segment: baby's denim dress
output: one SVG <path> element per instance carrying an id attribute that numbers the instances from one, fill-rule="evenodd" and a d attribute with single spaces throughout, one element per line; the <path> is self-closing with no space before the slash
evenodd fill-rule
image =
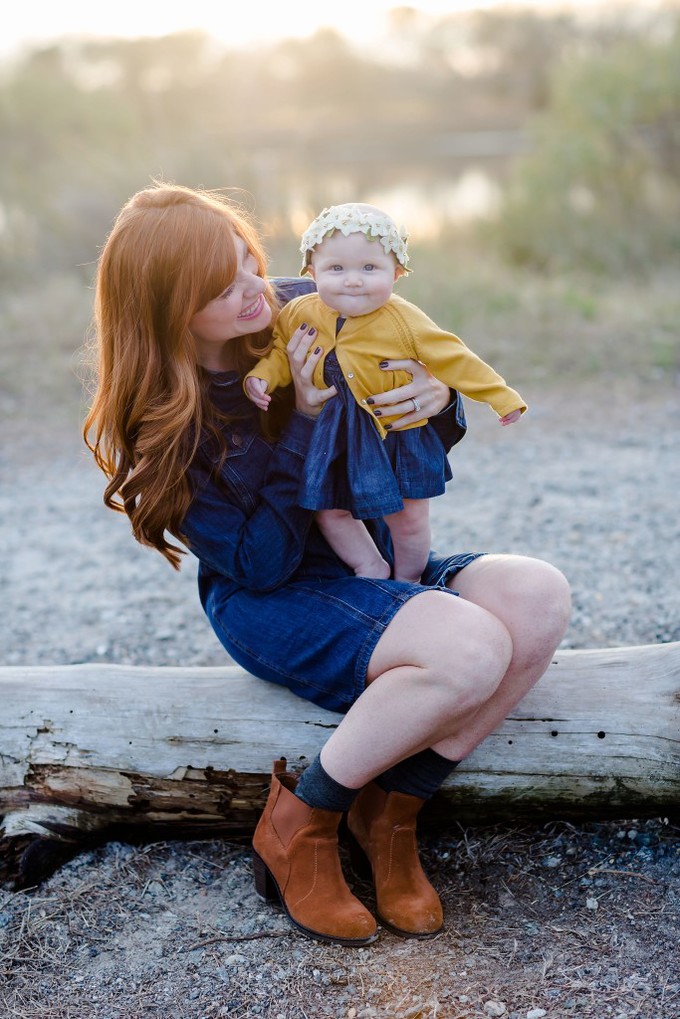
<path id="1" fill-rule="evenodd" d="M 363 520 L 385 516 L 403 510 L 403 499 L 426 499 L 443 494 L 446 482 L 452 478 L 452 472 L 443 443 L 437 431 L 429 423 L 420 427 L 389 433 L 382 439 L 369 413 L 358 405 L 346 382 L 334 351 L 329 351 L 324 362 L 324 378 L 327 385 L 336 387 L 337 395 L 325 404 L 311 440 L 300 489 L 300 505 L 312 509 L 340 509 L 350 511 L 354 517 Z"/>

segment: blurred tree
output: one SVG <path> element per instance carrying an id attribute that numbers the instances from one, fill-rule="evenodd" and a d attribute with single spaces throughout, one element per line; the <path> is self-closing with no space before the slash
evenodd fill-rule
<path id="1" fill-rule="evenodd" d="M 663 35 L 623 39 L 603 53 L 576 58 L 556 70 L 548 110 L 535 121 L 533 151 L 518 163 L 497 230 L 502 246 L 512 259 L 546 268 L 573 266 L 610 270 L 639 269 L 680 254 L 680 18 Z"/>
<path id="2" fill-rule="evenodd" d="M 526 9 L 510 10 L 501 9 L 478 12 L 472 18 L 470 46 L 486 79 L 486 85 L 491 94 L 505 102 L 513 102 L 517 109 L 536 111 L 547 104 L 549 82 L 555 67 L 583 38 L 593 38 L 593 29 L 586 30 L 582 23 L 569 14 L 558 14 L 553 17 L 546 17 Z"/>
<path id="3" fill-rule="evenodd" d="M 502 223 L 504 243 L 513 256 L 543 263 L 557 252 L 544 233 L 558 231 L 579 252 L 593 223 L 631 219 L 632 195 L 643 189 L 647 209 L 667 209 L 675 194 L 672 176 L 678 162 L 677 107 L 668 95 L 677 93 L 677 45 L 668 33 L 654 42 L 638 41 L 631 26 L 578 26 L 562 16 L 540 18 L 517 11 L 434 19 L 404 8 L 392 15 L 392 33 L 383 49 L 360 52 L 338 33 L 326 29 L 305 40 L 285 40 L 262 49 L 226 50 L 201 32 L 186 32 L 164 37 L 85 42 L 65 39 L 0 70 L 0 273 L 6 282 L 29 279 L 37 272 L 85 265 L 88 275 L 115 213 L 127 196 L 156 177 L 209 188 L 234 186 L 244 190 L 244 199 L 272 228 L 286 230 L 291 208 L 312 212 L 321 204 L 394 186 L 423 187 L 452 180 L 464 167 L 455 132 L 523 127 L 528 115 L 544 102 L 548 68 L 558 68 L 549 114 L 536 129 L 541 144 L 516 183 Z M 604 37 L 630 40 L 603 52 Z M 616 176 L 616 195 L 606 191 Z M 494 155 L 493 173 L 503 162 Z"/>
<path id="4" fill-rule="evenodd" d="M 0 247 L 5 272 L 15 277 L 27 262 L 40 268 L 69 259 L 71 242 L 75 233 L 84 228 L 91 212 L 91 186 L 102 169 L 110 179 L 109 158 L 127 166 L 129 140 L 134 133 L 130 110 L 104 94 L 95 101 L 73 81 L 65 69 L 66 55 L 57 47 L 33 53 L 0 92 L 0 133 L 4 158 L 0 162 L 0 197 L 6 226 L 0 234 Z"/>
<path id="5" fill-rule="evenodd" d="M 21 279 L 38 269 L 71 267 L 92 263 L 119 206 L 132 193 L 156 175 L 197 185 L 215 186 L 232 178 L 234 163 L 222 143 L 224 134 L 206 114 L 211 104 L 221 105 L 210 89 L 215 71 L 206 36 L 190 33 L 158 39 L 119 40 L 75 45 L 67 42 L 30 53 L 0 85 L 0 141 L 3 153 L 0 169 L 0 265 L 4 279 Z"/>

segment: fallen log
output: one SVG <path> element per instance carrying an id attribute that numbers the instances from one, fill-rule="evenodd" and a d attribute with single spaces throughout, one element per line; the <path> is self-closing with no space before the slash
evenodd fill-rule
<path id="1" fill-rule="evenodd" d="M 306 766 L 342 718 L 295 697 L 286 690 L 258 680 L 237 667 L 209 668 L 133 667 L 87 663 L 68 667 L 0 667 L 0 881 L 20 887 L 35 883 L 79 849 L 117 836 L 176 837 L 232 836 L 251 832 L 265 800 L 272 758 L 285 755 L 293 768 Z M 457 770 L 424 814 L 425 825 L 507 818 L 635 818 L 675 814 L 680 804 L 680 643 L 612 649 L 560 651 L 539 684 Z"/>

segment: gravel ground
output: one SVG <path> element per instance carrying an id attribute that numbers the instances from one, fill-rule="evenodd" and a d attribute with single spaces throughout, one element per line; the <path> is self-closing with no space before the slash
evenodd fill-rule
<path id="1" fill-rule="evenodd" d="M 538 826 L 460 828 L 425 840 L 425 859 L 446 905 L 447 931 L 432 943 L 407 942 L 388 934 L 368 949 L 349 951 L 315 944 L 290 931 L 279 912 L 263 905 L 253 892 L 247 849 L 237 842 L 163 843 L 139 846 L 113 843 L 78 856 L 35 891 L 0 891 L 0 1016 L 24 1019 L 216 1019 L 220 1017 L 449 1019 L 607 1017 L 614 1019 L 676 1019 L 680 1012 L 680 855 L 676 817 L 575 826 L 560 820 Z M 470 407 L 471 434 L 453 455 L 455 481 L 433 507 L 434 545 L 440 549 L 493 549 L 546 557 L 565 571 L 574 589 L 574 614 L 563 646 L 579 648 L 656 643 L 680 640 L 677 494 L 680 490 L 680 412 L 677 389 L 644 398 L 616 392 L 573 398 L 528 393 L 532 412 L 520 425 L 501 430 L 484 408 Z M 132 542 L 125 520 L 101 507 L 102 480 L 70 432 L 44 430 L 38 453 L 23 422 L 8 425 L 0 468 L 2 665 L 96 662 L 221 665 L 226 658 L 199 609 L 191 561 L 177 577 L 159 557 Z M 370 904 L 370 888 L 356 886 Z"/>

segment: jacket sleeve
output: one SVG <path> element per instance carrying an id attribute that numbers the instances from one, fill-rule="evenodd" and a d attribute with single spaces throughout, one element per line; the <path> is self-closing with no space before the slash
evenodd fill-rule
<path id="1" fill-rule="evenodd" d="M 487 403 L 501 417 L 515 410 L 526 411 L 527 405 L 518 392 L 508 386 L 503 378 L 490 366 L 475 354 L 455 335 L 441 330 L 419 309 L 413 308 L 410 324 L 413 340 L 418 358 L 425 363 L 436 377 L 465 396 L 476 401 Z"/>
<path id="2" fill-rule="evenodd" d="M 274 447 L 252 511 L 246 512 L 243 498 L 231 497 L 227 486 L 216 483 L 207 464 L 191 466 L 195 493 L 183 524 L 183 535 L 189 548 L 205 566 L 250 590 L 271 591 L 286 581 L 297 568 L 302 558 L 308 533 L 315 512 L 297 506 L 298 490 L 305 457 L 315 421 L 294 411 L 283 434 Z"/>
<path id="3" fill-rule="evenodd" d="M 263 379 L 268 383 L 267 393 L 271 393 L 277 388 L 291 384 L 292 378 L 286 348 L 290 335 L 288 328 L 289 319 L 285 307 L 279 314 L 273 333 L 273 348 L 267 355 L 260 359 L 253 369 L 245 376 L 244 380 L 250 377 L 255 377 Z"/>

